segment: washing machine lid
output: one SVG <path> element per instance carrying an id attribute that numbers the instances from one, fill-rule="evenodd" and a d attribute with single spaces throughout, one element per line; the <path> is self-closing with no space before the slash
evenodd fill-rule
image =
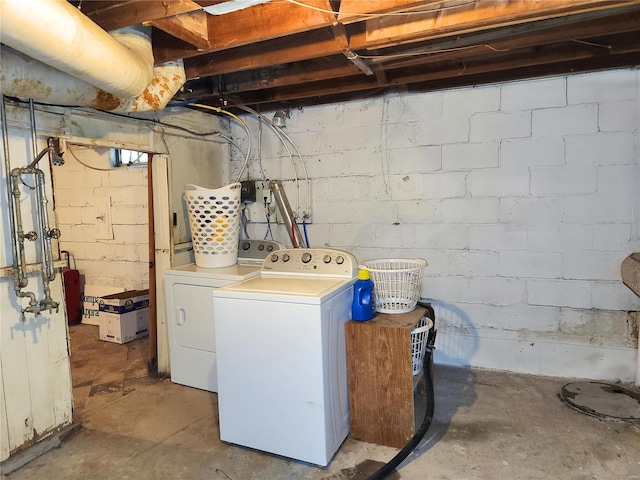
<path id="1" fill-rule="evenodd" d="M 247 299 L 282 302 L 318 304 L 351 287 L 356 279 L 333 278 L 329 277 L 281 276 L 267 276 L 258 276 L 222 287 L 213 291 L 214 298 L 224 298 Z"/>
<path id="2" fill-rule="evenodd" d="M 262 261 L 257 262 L 239 262 L 231 266 L 219 268 L 207 268 L 199 267 L 193 263 L 173 268 L 165 271 L 165 276 L 179 276 L 187 278 L 201 279 L 204 278 L 214 280 L 223 280 L 237 282 L 259 275 L 262 265 Z"/>

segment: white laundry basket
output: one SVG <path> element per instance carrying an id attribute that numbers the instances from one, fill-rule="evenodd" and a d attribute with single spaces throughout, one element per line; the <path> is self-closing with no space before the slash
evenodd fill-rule
<path id="1" fill-rule="evenodd" d="M 422 370 L 424 357 L 426 350 L 429 332 L 433 326 L 433 321 L 425 315 L 420 320 L 416 326 L 411 332 L 412 352 L 412 372 L 414 376 L 419 374 Z"/>
<path id="2" fill-rule="evenodd" d="M 196 265 L 205 268 L 218 268 L 230 266 L 237 263 L 237 253 L 240 225 L 240 183 L 234 183 L 217 189 L 209 189 L 191 184 L 185 186 L 184 195 L 187 207 L 192 238 Z"/>
<path id="3" fill-rule="evenodd" d="M 362 262 L 360 268 L 367 269 L 370 273 L 370 277 L 374 284 L 376 300 L 376 311 L 382 313 L 395 314 L 406 313 L 414 310 L 420 295 L 423 275 L 423 271 L 427 264 L 426 260 L 420 258 L 410 259 L 379 259 Z"/>

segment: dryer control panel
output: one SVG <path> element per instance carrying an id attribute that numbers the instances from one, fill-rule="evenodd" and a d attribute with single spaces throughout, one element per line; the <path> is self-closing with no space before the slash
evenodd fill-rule
<path id="1" fill-rule="evenodd" d="M 351 278 L 357 277 L 358 271 L 358 264 L 356 258 L 350 253 L 334 249 L 322 248 L 298 248 L 296 249 L 282 249 L 271 253 L 265 260 L 262 269 L 262 275 L 274 274 L 285 275 L 306 275 Z"/>
<path id="2" fill-rule="evenodd" d="M 285 246 L 279 242 L 268 240 L 240 239 L 238 246 L 238 257 L 239 261 L 248 260 L 256 260 L 260 261 L 264 259 L 272 252 L 285 248 Z"/>

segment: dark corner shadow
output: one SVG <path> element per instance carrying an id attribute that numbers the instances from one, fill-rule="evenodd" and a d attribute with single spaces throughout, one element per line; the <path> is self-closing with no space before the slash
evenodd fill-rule
<path id="1" fill-rule="evenodd" d="M 449 429 L 456 413 L 460 408 L 472 405 L 476 399 L 476 375 L 470 366 L 471 360 L 479 347 L 475 328 L 466 313 L 456 305 L 439 301 L 427 300 L 431 304 L 435 311 L 437 335 L 435 344 L 433 381 L 435 399 L 434 404 L 434 415 L 431 425 L 426 434 L 411 454 L 398 466 L 398 471 L 426 452 L 440 441 Z M 424 408 L 418 408 L 416 414 L 417 422 L 421 423 L 424 415 Z"/>

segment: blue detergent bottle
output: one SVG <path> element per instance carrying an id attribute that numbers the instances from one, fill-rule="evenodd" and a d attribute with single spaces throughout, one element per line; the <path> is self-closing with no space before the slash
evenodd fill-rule
<path id="1" fill-rule="evenodd" d="M 374 283 L 370 278 L 369 270 L 364 269 L 359 269 L 358 278 L 354 284 L 354 288 L 352 306 L 352 319 L 358 321 L 366 321 L 372 319 L 375 314 L 375 298 Z"/>

